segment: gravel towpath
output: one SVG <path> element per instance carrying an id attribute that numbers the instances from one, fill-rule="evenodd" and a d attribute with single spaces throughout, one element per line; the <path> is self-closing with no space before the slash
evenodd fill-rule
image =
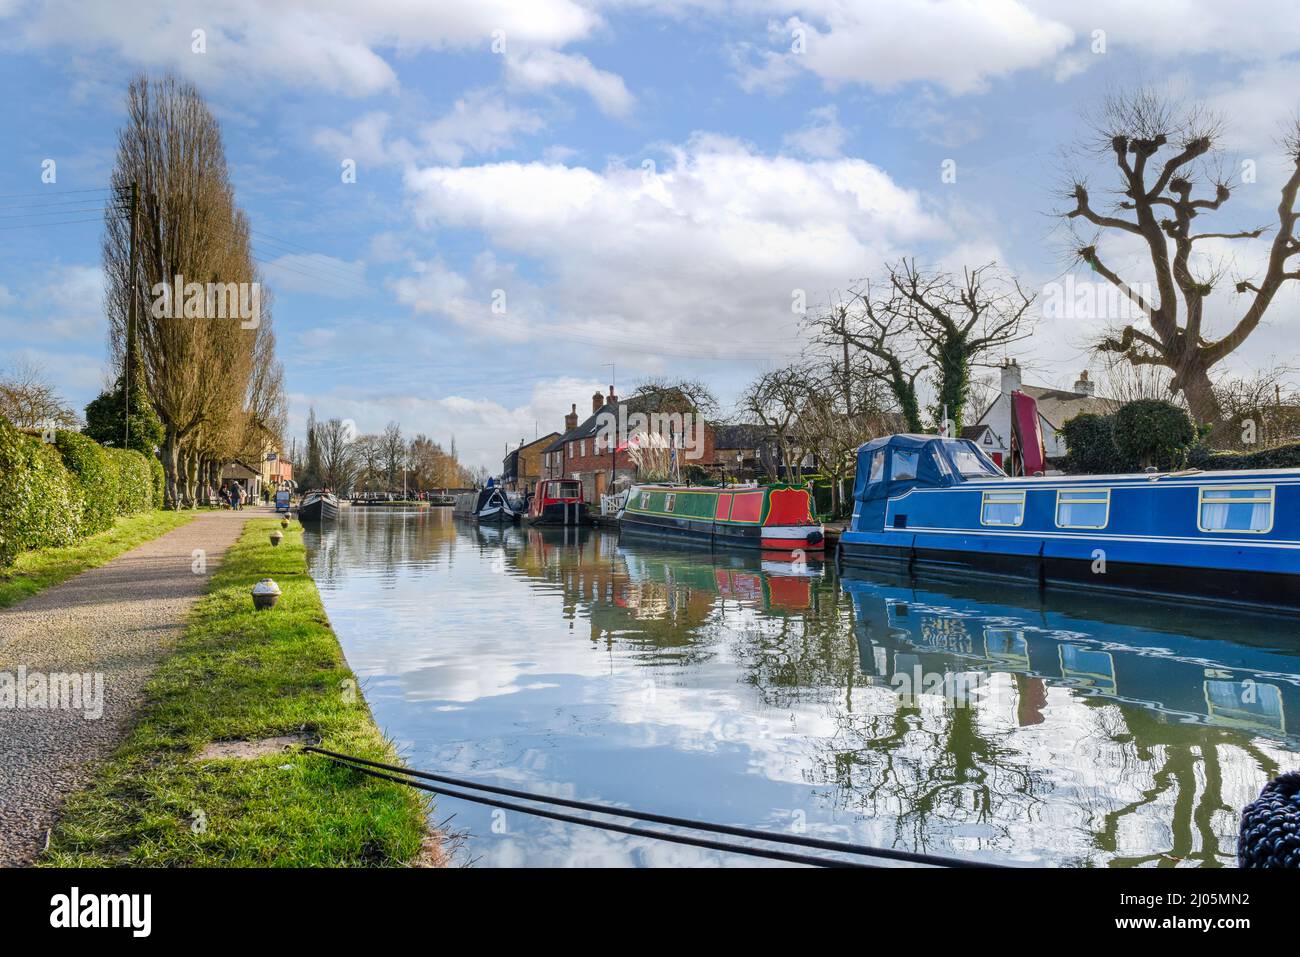
<path id="1" fill-rule="evenodd" d="M 27 706 L 0 706 L 0 867 L 30 864 L 41 851 L 64 796 L 87 784 L 95 762 L 106 757 L 124 736 L 139 705 L 146 680 L 181 632 L 188 612 L 203 593 L 211 573 L 250 517 L 272 514 L 269 509 L 203 513 L 192 522 L 0 612 L 0 681 L 26 673 Z M 83 698 L 81 710 L 34 706 L 33 689 L 53 687 L 55 676 L 102 673 L 102 716 L 88 720 L 86 714 L 99 710 Z M 194 572 L 195 549 L 203 549 L 207 572 Z"/>

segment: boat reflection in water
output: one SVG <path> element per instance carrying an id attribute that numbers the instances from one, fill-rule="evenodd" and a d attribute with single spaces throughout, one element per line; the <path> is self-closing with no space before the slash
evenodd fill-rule
<path id="1" fill-rule="evenodd" d="M 1232 863 L 1238 813 L 1269 778 L 1300 763 L 1288 718 L 1297 714 L 1297 643 L 1290 621 L 1075 594 L 1047 595 L 1007 584 L 931 585 L 857 572 L 841 580 L 829 563 L 629 541 L 599 529 L 487 526 L 424 512 L 345 515 L 336 527 L 307 533 L 312 573 L 377 718 L 413 766 L 510 786 L 704 819 L 996 861 L 1095 865 L 1206 866 Z M 442 798 L 435 813 L 471 833 L 466 853 L 484 865 L 666 865 L 751 861 L 512 814 L 501 820 L 487 808 Z"/>

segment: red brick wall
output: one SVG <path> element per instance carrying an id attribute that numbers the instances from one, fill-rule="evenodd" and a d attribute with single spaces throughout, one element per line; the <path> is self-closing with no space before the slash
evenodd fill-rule
<path id="1" fill-rule="evenodd" d="M 572 447 L 572 458 L 566 446 L 562 473 L 567 477 L 575 473 L 589 474 L 597 471 L 609 471 L 611 467 L 619 469 L 634 469 L 634 463 L 625 450 L 613 454 L 607 449 L 601 449 L 598 453 L 594 447 L 598 438 L 593 436 L 583 440 L 572 441 L 566 444 Z M 715 437 L 713 430 L 706 422 L 704 430 L 702 455 L 698 458 L 688 458 L 685 449 L 679 452 L 682 469 L 691 464 L 711 465 L 716 463 Z M 585 442 L 585 455 L 580 453 L 583 448 Z"/>

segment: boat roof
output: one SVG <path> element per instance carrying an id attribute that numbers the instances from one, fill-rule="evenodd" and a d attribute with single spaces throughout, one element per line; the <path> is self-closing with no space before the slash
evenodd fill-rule
<path id="1" fill-rule="evenodd" d="M 1190 484 L 1203 483 L 1207 478 L 1226 482 L 1277 479 L 1300 480 L 1300 468 L 1282 468 L 1278 469 L 1234 470 L 1194 470 L 1148 473 L 1070 474 L 1034 476 L 1015 476 L 979 478 L 968 478 L 962 485 L 993 485 L 1004 486 L 1010 483 L 1026 485 L 1072 483 L 1118 484 L 1167 483 Z"/>

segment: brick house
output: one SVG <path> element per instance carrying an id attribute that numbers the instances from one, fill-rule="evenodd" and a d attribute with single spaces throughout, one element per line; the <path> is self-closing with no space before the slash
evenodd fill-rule
<path id="1" fill-rule="evenodd" d="M 651 413 L 659 410 L 663 401 L 654 395 L 642 395 L 621 401 L 610 385 L 609 394 L 593 393 L 590 415 L 580 423 L 575 403 L 565 420 L 565 432 L 543 450 L 543 471 L 546 476 L 571 478 L 581 482 L 587 502 L 598 505 L 601 496 L 626 487 L 637 479 L 636 466 L 625 449 L 619 450 L 616 440 L 609 442 L 610 423 L 624 421 L 634 413 Z M 711 425 L 703 423 L 699 457 L 681 459 L 683 469 L 690 465 L 710 466 L 715 464 L 714 431 Z"/>
<path id="2" fill-rule="evenodd" d="M 534 488 L 537 481 L 543 477 L 549 477 L 543 466 L 544 452 L 561 434 L 557 432 L 552 432 L 526 444 L 521 440 L 519 448 L 507 452 L 503 462 L 501 482 L 509 491 L 527 491 Z"/>

